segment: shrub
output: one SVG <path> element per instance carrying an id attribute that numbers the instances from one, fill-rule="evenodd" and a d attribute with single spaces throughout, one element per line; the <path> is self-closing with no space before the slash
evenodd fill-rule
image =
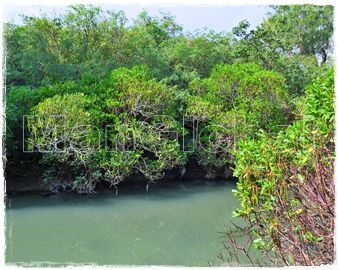
<path id="1" fill-rule="evenodd" d="M 182 129 L 177 121 L 171 117 L 174 88 L 169 88 L 153 79 L 145 67 L 135 67 L 131 69 L 122 68 L 114 70 L 109 78 L 99 84 L 81 85 L 68 93 L 45 99 L 32 108 L 28 123 L 30 138 L 29 142 L 32 150 L 45 151 L 43 161 L 52 166 L 46 176 L 52 190 L 65 189 L 71 189 L 81 192 L 93 192 L 97 182 L 104 180 L 115 186 L 132 173 L 140 172 L 150 181 L 154 181 L 162 177 L 165 170 L 184 164 L 185 156 L 180 147 L 177 138 Z M 70 177 L 64 177 L 67 172 Z"/>
<path id="2" fill-rule="evenodd" d="M 306 92 L 303 118 L 275 135 L 261 131 L 257 139 L 248 138 L 238 143 L 238 147 L 234 154 L 236 167 L 234 173 L 239 179 L 235 193 L 236 197 L 240 200 L 241 206 L 234 214 L 249 220 L 253 227 L 255 232 L 262 241 L 262 246 L 265 253 L 272 249 L 285 264 L 308 265 L 319 265 L 323 263 L 332 263 L 334 256 L 333 234 L 334 222 L 334 193 L 333 172 L 334 150 L 334 73 L 332 69 L 324 76 L 317 79 L 307 87 Z"/>
<path id="3" fill-rule="evenodd" d="M 235 64 L 233 65 L 221 65 L 217 66 L 213 69 L 209 78 L 203 79 L 195 79 L 190 84 L 190 95 L 187 99 L 187 114 L 194 117 L 198 122 L 199 129 L 203 131 L 200 138 L 202 142 L 203 146 L 198 149 L 197 153 L 201 163 L 207 166 L 212 166 L 221 167 L 232 162 L 231 155 L 232 148 L 236 146 L 236 141 L 246 137 L 255 137 L 258 130 L 275 131 L 280 129 L 280 125 L 286 124 L 286 114 L 288 97 L 283 78 L 279 75 L 273 72 L 267 71 L 254 64 Z"/>

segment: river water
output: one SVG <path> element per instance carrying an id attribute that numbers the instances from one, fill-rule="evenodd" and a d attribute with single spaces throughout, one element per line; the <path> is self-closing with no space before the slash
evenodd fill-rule
<path id="1" fill-rule="evenodd" d="M 148 192 L 142 191 L 115 196 L 115 192 L 109 192 L 97 194 L 92 197 L 70 194 L 45 197 L 37 195 L 20 195 L 7 198 L 6 203 L 6 251 L 5 255 L 6 263 L 25 264 L 87 264 L 110 265 L 165 265 L 208 266 L 209 261 L 219 265 L 219 261 L 215 260 L 222 246 L 219 232 L 223 231 L 230 226 L 231 213 L 239 205 L 230 191 L 236 186 L 228 181 L 220 184 L 175 184 L 169 187 L 161 187 L 151 186 Z"/>

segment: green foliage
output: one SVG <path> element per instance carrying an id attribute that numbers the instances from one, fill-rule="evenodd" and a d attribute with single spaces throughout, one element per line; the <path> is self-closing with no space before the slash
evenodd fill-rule
<path id="1" fill-rule="evenodd" d="M 96 81 L 87 82 L 88 79 L 84 79 L 78 82 L 70 81 L 62 83 L 58 83 L 34 89 L 26 86 L 11 87 L 6 94 L 7 95 L 6 104 L 6 133 L 7 153 L 12 154 L 21 152 L 23 148 L 22 144 L 23 120 L 24 115 L 28 115 L 31 109 L 44 99 L 52 97 L 56 95 L 62 95 L 68 93 L 68 94 L 81 92 L 88 93 L 92 91 L 92 86 Z"/>
<path id="2" fill-rule="evenodd" d="M 272 30 L 274 35 L 273 38 L 280 43 L 279 48 L 286 52 L 291 52 L 295 50 L 299 50 L 301 55 L 321 55 L 323 63 L 327 60 L 327 55 L 331 46 L 331 40 L 333 29 L 332 21 L 333 17 L 333 6 L 294 5 L 292 6 L 274 6 L 273 16 L 266 21 L 263 25 Z M 286 31 L 288 35 L 283 35 Z"/>
<path id="3" fill-rule="evenodd" d="M 252 242 L 253 247 L 267 253 L 272 249 L 283 263 L 313 265 L 333 261 L 334 196 L 333 173 L 334 145 L 334 76 L 332 55 L 333 7 L 308 5 L 274 6 L 265 21 L 249 32 L 249 21 L 243 20 L 229 33 L 218 33 L 208 30 L 185 34 L 171 14 L 161 12 L 158 17 L 151 16 L 145 11 L 141 12 L 135 21 L 129 25 L 123 11 L 106 11 L 90 5 L 69 6 L 65 15 L 32 17 L 24 16 L 22 24 L 4 24 L 4 33 L 6 48 L 6 158 L 14 164 L 5 169 L 16 171 L 17 166 L 35 155 L 22 152 L 23 147 L 38 154 L 33 161 L 43 163 L 45 181 L 53 191 L 72 190 L 81 193 L 92 193 L 99 182 L 104 181 L 115 187 L 131 175 L 141 173 L 149 182 L 161 179 L 168 170 L 184 166 L 192 157 L 208 170 L 207 178 L 216 177 L 216 171 L 233 166 L 238 182 L 234 194 L 242 203 L 233 216 L 247 218 L 258 238 Z M 195 153 L 184 153 L 182 143 L 183 134 L 189 146 L 195 145 Z M 23 139 L 23 131 L 30 136 Z M 184 129 L 181 121 L 185 116 Z"/>
<path id="4" fill-rule="evenodd" d="M 185 87 L 190 80 L 197 77 L 207 77 L 215 65 L 223 63 L 231 63 L 231 50 L 230 37 L 222 33 L 215 33 L 213 30 L 208 32 L 203 32 L 192 35 L 186 36 L 181 35 L 176 38 L 170 39 L 163 43 L 164 56 L 170 67 L 173 72 L 166 80 L 168 83 L 177 84 L 182 87 Z"/>
<path id="5" fill-rule="evenodd" d="M 47 98 L 34 107 L 29 117 L 28 115 L 28 123 L 27 124 L 31 135 L 29 139 L 32 144 L 30 150 L 34 150 L 33 147 L 40 147 L 39 151 L 46 151 L 50 152 L 59 151 L 58 144 L 61 144 L 65 154 L 79 154 L 80 149 L 76 149 L 75 145 L 80 144 L 79 148 L 85 147 L 82 133 L 85 132 L 86 138 L 93 137 L 93 129 L 88 127 L 92 124 L 92 117 L 87 109 L 90 104 L 90 100 L 85 97 L 83 93 L 78 93 L 76 94 L 66 94 L 62 96 L 57 95 L 51 98 Z"/>
<path id="6" fill-rule="evenodd" d="M 132 116 L 140 115 L 145 117 L 149 117 L 158 114 L 165 113 L 165 111 L 169 106 L 172 101 L 174 90 L 173 88 L 169 88 L 164 84 L 158 82 L 150 77 L 148 69 L 144 66 L 140 67 L 135 67 L 131 69 L 123 68 L 114 70 L 106 83 L 114 88 L 110 99 L 106 99 L 107 109 L 122 111 L 127 114 L 134 115 Z"/>
<path id="7" fill-rule="evenodd" d="M 136 65 L 147 65 L 155 76 L 170 84 L 185 88 L 191 80 L 197 77 L 207 77 L 214 66 L 218 64 L 228 64 L 236 62 L 256 63 L 267 69 L 277 71 L 286 78 L 287 86 L 290 93 L 299 94 L 310 81 L 325 71 L 332 52 L 333 10 L 331 6 L 296 5 L 290 6 L 275 6 L 267 19 L 254 30 L 248 31 L 250 24 L 244 20 L 230 33 L 218 33 L 208 30 L 184 34 L 182 28 L 171 14 L 160 12 L 160 16 L 152 17 L 144 10 L 131 26 L 127 26 L 127 19 L 123 11 L 106 11 L 90 5 L 76 5 L 68 7 L 66 14 L 49 18 L 45 16 L 39 17 L 24 17 L 23 25 L 5 24 L 4 30 L 7 52 L 6 85 L 20 85 L 39 86 L 69 80 L 79 80 L 84 73 L 94 74 L 101 79 L 107 77 L 111 70 L 121 66 L 130 68 Z"/>
<path id="8" fill-rule="evenodd" d="M 160 50 L 158 43 L 176 35 L 180 27 L 174 23 L 173 18 L 163 13 L 160 19 L 151 18 L 145 13 L 140 15 L 140 19 L 130 28 L 126 26 L 127 19 L 122 11 L 106 12 L 97 7 L 80 5 L 68 7 L 68 12 L 62 16 L 58 16 L 52 19 L 45 17 L 24 17 L 24 25 L 5 24 L 5 34 L 7 53 L 7 85 L 25 85 L 38 86 L 68 80 L 78 80 L 83 73 L 91 73 L 101 78 L 106 77 L 112 69 L 121 66 L 131 67 L 135 65 L 145 64 L 152 68 L 152 72 L 158 76 L 164 76 L 167 72 L 168 68 Z"/>
<path id="9" fill-rule="evenodd" d="M 302 94 L 305 87 L 311 81 L 326 71 L 328 66 L 330 66 L 329 57 L 332 53 L 333 13 L 333 6 L 291 5 L 289 6 L 273 6 L 273 11 L 267 19 L 258 27 L 254 30 L 248 31 L 249 24 L 245 20 L 232 30 L 235 35 L 233 53 L 236 62 L 254 62 L 270 70 L 274 70 L 282 74 L 286 79 L 288 89 L 290 93 L 297 95 Z"/>
<path id="10" fill-rule="evenodd" d="M 330 210 L 331 206 L 325 205 L 322 210 L 319 210 L 322 206 L 317 196 L 322 196 L 333 187 L 333 177 L 334 139 L 333 135 L 334 129 L 334 71 L 332 69 L 323 76 L 318 78 L 307 87 L 303 107 L 303 114 L 301 119 L 274 135 L 261 131 L 256 139 L 250 137 L 237 143 L 238 147 L 234 153 L 235 167 L 234 173 L 239 179 L 234 195 L 241 201 L 241 207 L 234 212 L 235 216 L 245 217 L 261 227 L 266 229 L 265 234 L 261 236 L 266 244 L 271 242 L 277 247 L 283 239 L 283 235 L 275 235 L 276 230 L 283 227 L 283 233 L 290 232 L 298 237 L 300 242 L 297 248 L 306 241 L 318 242 L 322 239 L 315 228 L 322 220 L 318 218 L 315 224 L 302 222 L 302 216 L 311 212 L 312 216 L 323 215 Z M 307 253 L 308 259 L 317 254 Z M 288 247 L 286 255 L 293 255 Z M 302 230 L 293 230 L 298 227 Z M 315 205 L 309 204 L 310 200 Z"/>
<path id="11" fill-rule="evenodd" d="M 202 145 L 199 150 L 199 158 L 206 166 L 223 166 L 227 163 L 231 162 L 229 155 L 236 141 L 248 137 L 254 138 L 259 130 L 274 131 L 280 129 L 280 125 L 286 124 L 285 110 L 287 109 L 288 95 L 284 84 L 284 80 L 280 75 L 270 71 L 265 70 L 254 64 L 236 64 L 232 65 L 221 65 L 217 66 L 213 69 L 209 78 L 203 79 L 196 79 L 191 82 L 189 87 L 191 94 L 187 99 L 187 106 L 186 110 L 187 114 L 199 121 L 200 134 L 200 138 Z"/>
<path id="12" fill-rule="evenodd" d="M 85 168 L 93 167 L 90 171 L 116 184 L 134 171 L 140 171 L 150 180 L 160 179 L 164 170 L 183 164 L 186 158 L 177 140 L 182 134 L 182 128 L 176 117 L 178 112 L 176 107 L 177 89 L 173 87 L 167 87 L 164 83 L 156 81 L 145 66 L 136 66 L 130 69 L 120 68 L 113 70 L 109 77 L 100 82 L 95 77 L 86 75 L 77 83 L 71 81 L 31 90 L 33 94 L 24 111 L 28 115 L 30 107 L 35 106 L 31 113 L 40 124 L 36 126 L 31 121 L 29 127 L 34 139 L 32 147 L 51 151 L 62 139 L 63 148 L 56 156 L 57 160 L 76 166 L 77 174 Z M 230 153 L 235 141 L 244 136 L 255 136 L 255 132 L 260 129 L 273 130 L 275 126 L 285 122 L 283 107 L 287 100 L 287 95 L 282 78 L 277 74 L 263 70 L 259 66 L 247 64 L 217 66 L 212 72 L 210 78 L 193 80 L 190 85 L 190 94 L 183 97 L 185 113 L 200 121 L 199 126 L 200 144 L 196 153 L 200 163 L 207 167 L 221 168 L 232 161 Z M 119 150 L 130 152 L 130 154 L 111 154 L 106 151 L 98 151 L 98 154 L 89 154 L 89 150 L 84 152 L 80 149 L 74 149 L 75 145 L 83 146 L 85 140 L 89 149 L 94 149 L 106 133 L 106 125 L 110 127 L 107 139 L 110 145 L 117 146 Z M 17 96 L 21 88 L 12 89 L 11 95 L 17 105 L 26 96 Z M 92 125 L 96 128 L 84 129 L 75 129 L 73 133 L 71 127 L 84 126 Z M 58 134 L 51 133 L 53 123 L 58 125 Z M 64 143 L 75 138 L 75 142 L 67 148 Z M 60 115 L 60 118 L 42 117 L 45 115 Z M 9 117 L 15 112 L 9 109 Z M 62 125 L 62 119 L 66 119 L 66 125 Z M 20 116 L 23 111 L 15 111 Z M 124 159 L 127 167 L 122 166 Z M 111 160 L 109 167 L 106 160 Z M 18 117 L 12 126 L 19 121 Z M 118 160 L 113 162 L 113 156 Z M 69 134 L 62 134 L 67 130 Z"/>
<path id="13" fill-rule="evenodd" d="M 261 26 L 249 31 L 249 23 L 244 20 L 230 33 L 218 33 L 208 30 L 186 34 L 171 14 L 161 12 L 158 17 L 150 16 L 145 10 L 130 25 L 123 11 L 104 11 L 100 8 L 89 5 L 70 5 L 64 15 L 32 17 L 24 16 L 21 25 L 5 24 L 4 29 L 6 48 L 6 140 L 7 158 L 19 161 L 25 158 L 22 152 L 23 115 L 37 115 L 28 121 L 29 132 L 34 135 L 30 145 L 31 149 L 56 147 L 61 149 L 57 154 L 46 153 L 42 156 L 45 163 L 52 164 L 48 178 L 63 185 L 59 180 L 65 177 L 63 171 L 70 170 L 72 174 L 71 187 L 80 191 L 91 190 L 97 181 L 106 180 L 115 185 L 133 173 L 141 172 L 151 181 L 160 178 L 166 170 L 184 164 L 188 157 L 195 157 L 201 165 L 213 169 L 231 165 L 235 159 L 237 176 L 256 174 L 263 180 L 266 172 L 259 173 L 254 167 L 264 168 L 279 161 L 272 153 L 282 150 L 292 160 L 306 164 L 311 158 L 311 151 L 303 150 L 295 154 L 293 144 L 297 140 L 306 143 L 315 141 L 319 146 L 332 128 L 327 121 L 333 121 L 332 107 L 324 83 L 319 87 L 309 86 L 305 99 L 302 95 L 304 88 L 311 80 L 329 70 L 331 64 L 333 22 L 333 8 L 329 6 L 276 6 Z M 263 196 L 272 205 L 274 198 L 269 195 L 248 195 L 256 186 L 249 187 L 240 181 L 239 185 L 244 185 L 242 199 L 248 207 L 245 211 L 250 214 L 250 201 L 257 202 Z M 193 134 L 200 139 L 195 153 L 186 156 L 180 145 L 183 133 L 192 145 Z M 120 151 L 109 151 L 101 147 L 99 151 L 81 151 L 81 147 L 86 146 L 90 149 L 103 142 L 106 134 L 109 148 L 116 148 Z M 275 183 L 263 181 L 257 186 L 267 192 L 273 189 Z M 47 118 L 46 114 L 67 115 L 66 127 L 61 118 Z M 281 173 L 279 169 L 273 168 L 271 174 L 273 179 L 278 179 Z M 280 133 L 282 126 L 302 118 Z M 195 118 L 187 120 L 183 130 L 182 115 Z M 192 127 L 198 122 L 198 135 L 193 133 Z M 313 140 L 313 129 L 317 134 L 317 139 Z M 74 145 L 65 142 L 74 138 Z M 71 129 L 80 125 L 88 128 Z M 58 127 L 56 131 L 51 130 L 54 124 Z M 251 156 L 251 163 L 245 164 Z"/>
<path id="14" fill-rule="evenodd" d="M 129 175 L 138 171 L 144 174 L 150 181 L 154 181 L 162 177 L 165 170 L 184 164 L 186 158 L 180 147 L 177 138 L 181 130 L 180 125 L 174 118 L 170 117 L 174 88 L 170 88 L 152 78 L 147 68 L 135 66 L 133 69 L 121 68 L 114 70 L 108 78 L 101 83 L 86 84 L 88 77 L 75 88 L 70 82 L 53 86 L 52 90 L 60 86 L 59 94 L 49 98 L 45 98 L 32 109 L 27 123 L 30 136 L 29 141 L 30 150 L 37 150 L 44 153 L 44 162 L 51 165 L 57 170 L 67 169 L 73 172 L 75 180 L 67 185 L 79 192 L 91 192 L 95 186 L 96 182 L 102 180 L 108 181 L 115 186 Z M 51 183 L 59 183 L 59 179 L 52 179 Z M 44 88 L 40 88 L 36 91 L 43 94 Z M 106 139 L 107 145 L 103 145 Z M 57 175 L 63 175 L 60 171 Z"/>
<path id="15" fill-rule="evenodd" d="M 295 122 L 284 130 L 275 135 L 269 134 L 263 131 L 259 133 L 258 139 L 249 138 L 238 142 L 238 148 L 235 152 L 235 175 L 239 177 L 238 190 L 235 194 L 239 197 L 242 203 L 242 207 L 240 211 L 241 215 L 247 215 L 254 211 L 254 207 L 259 199 L 271 208 L 273 203 L 272 193 L 274 193 L 278 180 L 282 175 L 282 168 L 278 166 L 281 159 L 285 159 L 289 166 L 294 166 L 303 167 L 310 166 L 314 151 L 334 139 L 329 137 L 332 133 L 334 129 L 334 105 L 333 101 L 334 87 L 334 72 L 332 70 L 324 76 L 319 78 L 307 87 L 304 103 L 304 111 L 303 118 Z"/>

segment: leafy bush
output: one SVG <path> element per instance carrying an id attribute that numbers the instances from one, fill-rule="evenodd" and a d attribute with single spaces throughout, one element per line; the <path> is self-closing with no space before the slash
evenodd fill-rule
<path id="1" fill-rule="evenodd" d="M 91 84 L 90 88 L 85 85 L 79 85 L 78 89 L 69 88 L 69 93 L 54 96 L 43 100 L 32 109 L 28 122 L 30 137 L 29 143 L 32 150 L 44 151 L 44 161 L 54 165 L 51 174 L 47 177 L 53 189 L 64 188 L 70 188 L 82 192 L 93 192 L 97 181 L 105 180 L 116 186 L 119 182 L 124 180 L 129 174 L 139 171 L 150 181 L 154 181 L 162 177 L 165 170 L 184 164 L 185 156 L 181 150 L 177 138 L 180 131 L 180 125 L 174 118 L 170 117 L 174 88 L 169 88 L 153 79 L 146 68 L 137 66 L 131 69 L 123 68 L 114 70 L 109 78 L 100 84 Z M 72 177 L 65 182 L 65 170 L 72 171 Z"/>
<path id="2" fill-rule="evenodd" d="M 252 245 L 266 252 L 272 248 L 285 264 L 319 264 L 333 261 L 333 214 L 334 198 L 333 179 L 334 133 L 333 80 L 332 59 L 333 7 L 308 5 L 273 6 L 266 20 L 253 30 L 245 19 L 229 33 L 218 33 L 208 30 L 184 33 L 172 15 L 161 12 L 157 18 L 144 11 L 129 25 L 123 11 L 106 11 L 94 6 L 76 5 L 68 7 L 65 14 L 51 18 L 44 16 L 34 17 L 24 16 L 22 24 L 5 23 L 4 30 L 6 49 L 6 157 L 10 164 L 5 169 L 15 171 L 25 161 L 37 162 L 42 155 L 44 178 L 53 190 L 73 190 L 86 193 L 93 192 L 98 181 L 106 181 L 115 187 L 134 173 L 142 173 L 150 182 L 160 179 L 166 171 L 179 166 L 184 166 L 188 159 L 194 158 L 208 170 L 206 177 L 215 178 L 218 171 L 233 165 L 235 174 L 239 179 L 236 194 L 242 205 L 234 214 L 248 219 L 258 236 Z M 40 155 L 22 153 L 23 131 L 28 135 L 28 150 L 44 152 Z M 195 153 L 183 153 L 182 138 L 184 134 L 187 147 L 195 146 Z M 303 97 L 305 87 L 311 80 L 328 72 L 308 86 Z"/>
<path id="3" fill-rule="evenodd" d="M 198 154 L 200 162 L 207 166 L 212 166 L 221 167 L 232 162 L 230 154 L 237 141 L 246 137 L 255 137 L 258 130 L 263 129 L 267 131 L 275 131 L 280 129 L 280 125 L 286 124 L 286 116 L 288 96 L 285 86 L 284 79 L 279 75 L 273 72 L 265 70 L 254 64 L 217 65 L 212 71 L 210 77 L 205 79 L 194 79 L 190 84 L 190 95 L 187 99 L 187 106 L 186 110 L 187 114 L 193 117 L 198 123 L 201 141 L 203 146 L 198 149 Z"/>
<path id="4" fill-rule="evenodd" d="M 248 138 L 238 143 L 238 149 L 234 152 L 235 160 L 235 169 L 234 173 L 239 179 L 235 193 L 236 197 L 241 201 L 241 206 L 234 215 L 247 218 L 254 225 L 254 230 L 263 241 L 265 251 L 273 249 L 286 264 L 311 265 L 325 263 L 332 263 L 334 249 L 333 251 L 334 197 L 333 171 L 334 151 L 334 73 L 332 69 L 324 76 L 317 79 L 307 87 L 304 103 L 304 114 L 302 119 L 295 122 L 290 126 L 274 135 L 261 131 L 257 139 Z"/>

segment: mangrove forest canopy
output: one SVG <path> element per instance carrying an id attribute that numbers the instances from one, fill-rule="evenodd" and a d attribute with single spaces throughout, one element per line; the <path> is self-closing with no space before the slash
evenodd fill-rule
<path id="1" fill-rule="evenodd" d="M 268 17 L 252 31 L 247 20 L 242 21 L 230 32 L 216 32 L 212 30 L 185 32 L 172 15 L 164 12 L 157 17 L 142 12 L 132 23 L 128 21 L 123 11 L 106 11 L 94 6 L 76 5 L 69 6 L 65 14 L 58 16 L 23 16 L 23 24 L 6 23 L 4 29 L 6 52 L 6 180 L 11 183 L 15 182 L 19 171 L 34 165 L 41 173 L 41 179 L 51 191 L 75 191 L 81 193 L 93 193 L 102 183 L 117 188 L 119 184 L 137 173 L 152 183 L 160 180 L 171 170 L 184 168 L 193 161 L 205 170 L 205 178 L 214 179 L 231 169 L 238 179 L 237 188 L 234 192 L 241 204 L 234 214 L 249 221 L 252 231 L 258 236 L 253 245 L 267 255 L 273 249 L 279 262 L 288 265 L 314 265 L 333 262 L 334 196 L 333 174 L 334 148 L 334 81 L 332 36 L 333 32 L 333 7 L 304 5 L 284 6 L 271 6 Z"/>

